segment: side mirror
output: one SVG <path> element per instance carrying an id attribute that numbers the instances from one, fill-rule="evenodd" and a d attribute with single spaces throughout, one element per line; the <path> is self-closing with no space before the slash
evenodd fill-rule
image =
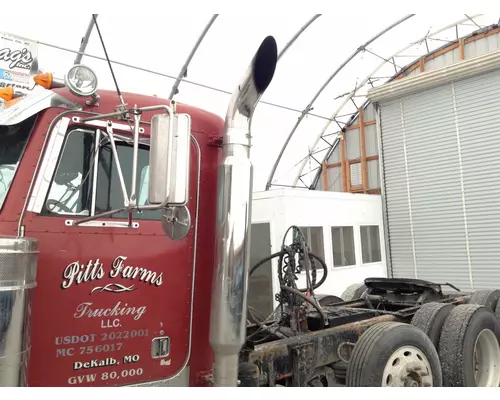
<path id="1" fill-rule="evenodd" d="M 183 206 L 187 204 L 189 196 L 190 148 L 191 132 L 191 118 L 189 114 L 160 114 L 152 116 L 150 139 L 149 172 L 148 202 L 153 205 L 157 205 L 161 208 L 167 206 Z"/>

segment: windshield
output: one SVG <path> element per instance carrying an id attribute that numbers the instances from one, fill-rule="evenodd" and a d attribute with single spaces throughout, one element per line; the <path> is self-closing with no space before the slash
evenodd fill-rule
<path id="1" fill-rule="evenodd" d="M 4 126 L 0 126 L 0 210 L 1 210 L 13 181 L 19 164 L 23 154 L 36 118 L 36 116 L 32 116 L 24 121 L 14 125 Z"/>

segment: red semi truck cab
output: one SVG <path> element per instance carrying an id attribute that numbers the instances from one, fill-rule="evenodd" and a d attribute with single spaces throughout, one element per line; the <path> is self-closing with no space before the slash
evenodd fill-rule
<path id="1" fill-rule="evenodd" d="M 0 297 L 0 386 L 105 386 L 138 385 L 171 386 L 229 385 L 235 380 L 231 368 L 242 338 L 239 329 L 245 322 L 251 182 L 238 182 L 245 175 L 228 172 L 248 168 L 249 129 L 244 133 L 240 126 L 249 125 L 254 107 L 272 79 L 276 62 L 276 44 L 271 37 L 265 39 L 232 99 L 226 120 L 203 110 L 151 96 L 122 93 L 123 103 L 116 92 L 92 89 L 95 77 L 91 69 L 80 65 L 72 68 L 62 83 L 49 74 L 34 76 L 38 85 L 30 94 L 18 95 L 15 89 L 2 89 L 0 105 Z M 231 195 L 248 199 L 247 204 L 235 203 Z M 248 149 L 238 156 L 237 147 Z"/>

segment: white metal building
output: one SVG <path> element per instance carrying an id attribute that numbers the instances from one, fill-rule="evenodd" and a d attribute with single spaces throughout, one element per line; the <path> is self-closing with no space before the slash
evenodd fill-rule
<path id="1" fill-rule="evenodd" d="M 369 91 L 368 101 L 344 130 L 342 140 L 323 165 L 316 189 L 371 193 L 382 192 L 389 276 L 425 279 L 441 283 L 450 282 L 464 290 L 500 287 L 500 193 L 497 182 L 500 163 L 496 159 L 500 151 L 500 28 L 492 26 L 448 44 L 413 63 L 387 83 Z"/>
<path id="2" fill-rule="evenodd" d="M 500 192 L 497 188 L 499 162 L 495 160 L 500 152 L 500 51 L 495 51 L 390 84 L 373 91 L 370 97 L 378 102 L 384 194 L 392 273 L 396 276 L 413 276 L 439 282 L 451 282 L 463 289 L 480 289 L 500 286 L 499 262 L 500 258 Z"/>
<path id="3" fill-rule="evenodd" d="M 319 294 L 331 294 L 339 296 L 349 284 L 362 282 L 366 277 L 387 277 L 387 271 L 381 197 L 372 195 L 356 195 L 348 193 L 340 193 L 291 189 L 281 189 L 254 193 L 252 206 L 251 259 L 250 266 L 254 265 L 262 259 L 281 250 L 284 234 L 291 225 L 299 226 L 306 236 L 311 252 L 325 260 L 328 270 L 328 274 L 325 283 L 315 291 Z M 251 278 L 249 284 L 249 304 L 267 317 L 275 307 L 272 303 L 273 294 L 279 292 L 279 283 L 277 277 L 278 258 L 271 263 L 263 264 Z M 306 287 L 305 273 L 301 273 L 297 284 L 300 289 Z M 292 241 L 290 233 L 285 240 L 285 245 L 290 245 Z"/>

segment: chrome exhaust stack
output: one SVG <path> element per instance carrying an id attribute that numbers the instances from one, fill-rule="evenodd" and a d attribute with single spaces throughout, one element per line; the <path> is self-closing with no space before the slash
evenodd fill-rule
<path id="1" fill-rule="evenodd" d="M 210 342 L 215 355 L 214 374 L 214 386 L 237 387 L 239 353 L 245 341 L 246 333 L 247 298 L 249 263 L 251 211 L 253 178 L 253 167 L 250 160 L 251 134 L 251 121 L 256 106 L 259 100 L 273 79 L 278 57 L 277 45 L 273 36 L 267 36 L 261 44 L 243 78 L 231 98 L 226 115 L 223 142 L 223 159 L 219 169 L 218 184 L 217 229 L 216 237 L 217 255 L 217 269 L 214 273 L 211 309 L 210 334 Z"/>

